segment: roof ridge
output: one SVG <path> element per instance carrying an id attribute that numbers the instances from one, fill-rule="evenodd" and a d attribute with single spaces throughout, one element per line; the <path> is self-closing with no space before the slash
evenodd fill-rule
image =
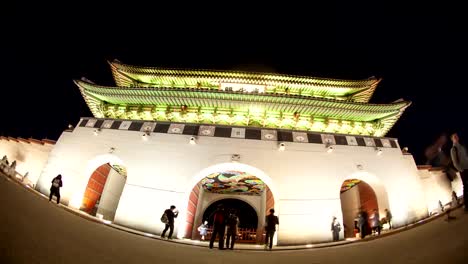
<path id="1" fill-rule="evenodd" d="M 138 68 L 150 70 L 155 70 L 192 71 L 206 72 L 235 73 L 243 74 L 260 75 L 267 75 L 285 77 L 291 77 L 307 79 L 315 79 L 325 81 L 349 81 L 353 82 L 372 81 L 370 80 L 377 81 L 382 79 L 375 76 L 371 76 L 367 78 L 361 79 L 347 79 L 341 78 L 323 77 L 300 75 L 280 73 L 264 72 L 253 71 L 231 70 L 210 69 L 206 68 L 201 69 L 191 68 L 178 68 L 168 67 L 146 66 L 142 66 L 134 65 L 123 63 L 118 60 L 108 61 L 111 66 L 118 68 L 118 65 L 129 68 Z"/>

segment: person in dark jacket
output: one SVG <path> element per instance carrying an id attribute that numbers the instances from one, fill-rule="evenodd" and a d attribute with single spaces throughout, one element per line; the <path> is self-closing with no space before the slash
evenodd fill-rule
<path id="1" fill-rule="evenodd" d="M 162 233 L 161 236 L 161 238 L 165 238 L 166 231 L 169 229 L 170 229 L 168 236 L 168 239 L 172 239 L 172 236 L 174 228 L 174 224 L 175 218 L 177 218 L 179 212 L 176 210 L 176 206 L 172 205 L 171 204 L 170 209 L 166 209 L 164 213 L 166 214 L 168 222 L 165 224 L 165 228 Z"/>
<path id="2" fill-rule="evenodd" d="M 236 210 L 232 209 L 228 217 L 227 222 L 227 230 L 226 241 L 226 245 L 229 249 L 233 250 L 237 234 L 238 234 L 238 229 L 239 219 L 237 215 Z"/>
<path id="3" fill-rule="evenodd" d="M 331 225 L 331 229 L 332 233 L 333 241 L 339 241 L 339 236 L 341 229 L 341 225 L 340 223 L 335 216 L 333 216 Z"/>
<path id="4" fill-rule="evenodd" d="M 218 246 L 220 250 L 224 250 L 224 239 L 226 224 L 226 215 L 223 204 L 219 204 L 217 208 L 214 213 L 209 217 L 213 216 L 213 230 L 209 245 L 210 249 L 212 249 L 217 235 L 219 235 L 219 239 Z"/>
<path id="5" fill-rule="evenodd" d="M 62 178 L 61 174 L 58 174 L 56 177 L 55 176 L 51 182 L 52 184 L 50 189 L 49 202 L 51 201 L 53 196 L 55 195 L 57 198 L 57 204 L 59 204 L 60 200 L 60 189 L 63 185 Z"/>
<path id="6" fill-rule="evenodd" d="M 270 214 L 266 217 L 265 225 L 266 223 L 265 229 L 266 233 L 265 242 L 265 248 L 266 250 L 268 246 L 270 250 L 272 249 L 273 239 L 276 229 L 276 225 L 279 225 L 279 221 L 278 217 L 274 215 L 275 210 L 273 208 L 269 210 Z"/>
<path id="7" fill-rule="evenodd" d="M 391 213 L 388 209 L 385 209 L 386 216 L 385 216 L 387 224 L 388 222 L 389 229 L 392 229 L 392 219 L 393 217 Z"/>
<path id="8" fill-rule="evenodd" d="M 451 150 L 451 156 L 453 163 L 454 167 L 459 171 L 461 178 L 463 186 L 463 190 L 464 208 L 465 212 L 468 212 L 468 206 L 466 202 L 468 193 L 468 155 L 466 150 L 464 146 L 459 143 L 459 137 L 455 132 L 451 137 L 452 143 L 453 141 L 453 146 Z"/>

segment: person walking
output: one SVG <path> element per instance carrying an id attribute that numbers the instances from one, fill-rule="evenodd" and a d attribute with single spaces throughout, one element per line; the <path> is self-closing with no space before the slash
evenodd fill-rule
<path id="1" fill-rule="evenodd" d="M 265 249 L 269 248 L 270 250 L 272 249 L 273 239 L 274 235 L 276 231 L 276 225 L 279 225 L 279 221 L 278 217 L 274 215 L 275 210 L 273 208 L 269 210 L 269 215 L 266 217 L 265 226 L 266 235 L 265 240 Z"/>
<path id="2" fill-rule="evenodd" d="M 176 206 L 172 205 L 171 204 L 170 208 L 165 210 L 164 213 L 166 216 L 167 220 L 165 224 L 165 228 L 162 233 L 161 236 L 161 238 L 165 238 L 165 233 L 166 235 L 167 230 L 169 230 L 168 239 L 172 239 L 172 236 L 174 228 L 174 224 L 175 218 L 177 218 L 179 212 L 176 210 Z"/>
<path id="3" fill-rule="evenodd" d="M 468 185 L 467 187 L 468 179 L 468 158 L 466 150 L 464 146 L 459 143 L 459 138 L 457 133 L 451 134 L 451 139 L 453 143 L 453 147 L 451 149 L 451 156 L 453 163 L 454 167 L 459 171 L 461 178 L 463 186 L 463 190 L 464 208 L 465 213 L 468 213 L 468 208 L 466 202 L 468 191 Z"/>
<path id="4" fill-rule="evenodd" d="M 51 182 L 52 184 L 50 188 L 49 202 L 51 202 L 53 196 L 55 195 L 57 198 L 57 204 L 59 204 L 60 200 L 60 189 L 63 185 L 62 178 L 61 174 L 58 174 L 56 177 L 55 176 Z"/>

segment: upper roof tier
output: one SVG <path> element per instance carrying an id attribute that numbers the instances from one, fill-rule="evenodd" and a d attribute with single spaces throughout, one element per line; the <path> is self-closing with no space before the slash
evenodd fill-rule
<path id="1" fill-rule="evenodd" d="M 143 67 L 124 64 L 115 60 L 109 63 L 117 86 L 122 87 L 143 87 L 166 88 L 188 89 L 193 88 L 202 88 L 210 90 L 217 90 L 240 91 L 247 93 L 283 94 L 298 95 L 306 97 L 323 98 L 368 103 L 380 80 L 374 77 L 361 80 L 347 80 L 311 77 L 267 73 L 251 72 L 207 70 L 191 70 L 171 69 L 155 67 Z"/>
<path id="2" fill-rule="evenodd" d="M 246 93 L 239 91 L 197 88 L 185 89 L 166 87 L 118 87 L 100 86 L 84 80 L 75 80 L 85 100 L 95 117 L 100 118 L 106 117 L 111 118 L 205 123 L 226 124 L 244 126 L 254 126 L 330 132 L 350 134 L 360 134 L 376 136 L 384 136 L 410 104 L 410 102 L 400 100 L 389 104 L 373 104 L 288 94 Z"/>

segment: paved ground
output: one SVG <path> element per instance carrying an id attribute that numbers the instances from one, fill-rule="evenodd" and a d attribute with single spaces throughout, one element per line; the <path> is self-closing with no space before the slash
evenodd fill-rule
<path id="1" fill-rule="evenodd" d="M 331 247 L 296 250 L 281 250 L 269 252 L 245 250 L 223 251 L 164 241 L 137 235 L 84 219 L 54 204 L 48 202 L 23 187 L 0 176 L 0 263 L 136 263 L 296 263 L 456 263 L 468 263 L 468 215 L 459 210 L 455 212 L 456 220 L 447 222 L 442 218 L 400 233 L 372 240 Z"/>

